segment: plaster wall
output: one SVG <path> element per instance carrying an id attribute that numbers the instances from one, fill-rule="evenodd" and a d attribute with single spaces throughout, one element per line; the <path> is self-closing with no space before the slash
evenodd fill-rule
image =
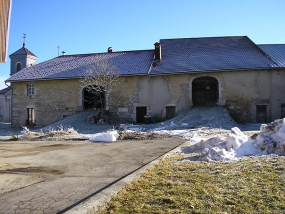
<path id="1" fill-rule="evenodd" d="M 149 111 L 157 121 L 165 119 L 165 106 L 176 106 L 176 114 L 183 110 L 187 109 L 193 106 L 192 97 L 192 83 L 195 78 L 205 76 L 215 77 L 218 81 L 219 87 L 219 98 L 216 105 L 218 105 L 227 107 L 232 117 L 239 122 L 256 122 L 257 115 L 256 108 L 257 105 L 267 105 L 267 118 L 268 122 L 279 117 L 280 117 L 281 102 L 285 103 L 284 97 L 282 93 L 285 89 L 281 83 L 285 81 L 284 76 L 285 71 L 257 70 L 255 71 L 235 71 L 192 74 L 170 75 L 151 77 L 149 81 L 147 81 L 146 77 L 138 82 L 139 87 L 138 100 L 143 103 L 149 106 Z"/>
<path id="2" fill-rule="evenodd" d="M 11 122 L 11 93 L 9 92 L 6 94 L 0 94 L 0 121 L 3 122 Z"/>
<path id="3" fill-rule="evenodd" d="M 285 80 L 285 71 L 284 69 L 282 70 L 275 70 L 271 72 L 271 102 L 272 120 L 273 120 L 281 118 L 281 104 L 285 104 Z"/>

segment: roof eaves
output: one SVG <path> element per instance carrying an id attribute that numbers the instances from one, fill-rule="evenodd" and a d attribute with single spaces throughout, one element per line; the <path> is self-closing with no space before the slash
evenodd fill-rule
<path id="1" fill-rule="evenodd" d="M 28 79 L 12 80 L 8 80 L 10 79 L 5 80 L 5 83 L 11 82 L 9 83 L 22 82 L 30 82 L 41 81 L 58 80 L 63 80 L 76 79 L 80 79 L 85 77 L 79 76 L 77 77 L 73 77 L 57 78 L 44 78 L 32 79 Z M 136 76 L 146 76 L 149 74 L 143 73 L 139 74 L 125 74 L 119 75 L 123 77 Z"/>
<path id="2" fill-rule="evenodd" d="M 176 72 L 166 73 L 158 73 L 150 74 L 150 76 L 155 76 L 168 75 L 185 74 L 189 74 L 206 73 L 211 73 L 226 72 L 243 71 L 247 71 L 264 70 L 271 70 L 272 68 L 273 67 L 263 67 L 259 68 L 249 68 L 233 69 L 216 70 L 211 70 L 197 71 L 199 70 L 195 71 Z M 273 68 L 275 69 L 280 69 L 279 67 Z"/>

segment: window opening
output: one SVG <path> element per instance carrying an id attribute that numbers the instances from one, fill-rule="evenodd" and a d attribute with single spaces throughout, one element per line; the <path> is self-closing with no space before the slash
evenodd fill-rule
<path id="1" fill-rule="evenodd" d="M 136 122 L 139 123 L 145 123 L 145 117 L 144 117 L 147 113 L 147 107 L 136 107 Z"/>
<path id="2" fill-rule="evenodd" d="M 28 96 L 35 95 L 35 85 L 33 84 L 28 84 L 27 87 L 27 94 Z"/>
<path id="3" fill-rule="evenodd" d="M 174 106 L 166 106 L 166 119 L 170 119 L 174 117 L 175 117 L 175 111 L 176 107 Z"/>
<path id="4" fill-rule="evenodd" d="M 21 63 L 17 63 L 16 68 L 17 72 L 21 70 Z"/>
<path id="5" fill-rule="evenodd" d="M 257 116 L 257 122 L 260 123 L 266 123 L 267 121 L 267 105 L 258 105 L 256 106 Z"/>
<path id="6" fill-rule="evenodd" d="M 27 116 L 26 125 L 30 126 L 34 126 L 35 124 L 35 119 L 34 108 L 27 108 Z"/>
<path id="7" fill-rule="evenodd" d="M 194 79 L 192 83 L 192 93 L 193 105 L 196 106 L 213 106 L 217 104 L 219 97 L 219 92 L 218 81 L 216 78 L 210 77 L 199 77 L 195 79 Z"/>
<path id="8" fill-rule="evenodd" d="M 83 93 L 83 102 L 84 108 L 85 110 L 92 109 L 103 109 L 105 105 L 105 94 L 103 92 L 99 92 L 88 88 L 84 88 Z"/>

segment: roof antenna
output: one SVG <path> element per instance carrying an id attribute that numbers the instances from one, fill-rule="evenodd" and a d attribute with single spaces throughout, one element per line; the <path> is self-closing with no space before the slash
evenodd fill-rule
<path id="1" fill-rule="evenodd" d="M 58 55 L 59 57 L 60 47 L 60 46 L 56 47 L 58 48 Z"/>
<path id="2" fill-rule="evenodd" d="M 25 41 L 26 35 L 27 34 L 23 33 L 24 37 L 23 35 L 23 47 L 25 47 Z"/>

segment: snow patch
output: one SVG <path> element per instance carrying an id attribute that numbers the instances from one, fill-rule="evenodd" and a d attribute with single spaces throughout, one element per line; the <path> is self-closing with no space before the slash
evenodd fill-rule
<path id="1" fill-rule="evenodd" d="M 116 131 L 109 131 L 111 132 L 97 134 L 93 135 L 86 135 L 81 137 L 84 139 L 86 139 L 93 142 L 114 142 L 116 141 L 118 136 L 118 132 Z"/>
<path id="2" fill-rule="evenodd" d="M 200 154 L 199 161 L 225 161 L 236 160 L 240 157 L 250 155 L 264 155 L 268 154 L 285 155 L 285 119 L 278 119 L 273 122 L 266 124 L 261 125 L 260 130 L 261 131 L 256 138 L 256 139 L 248 137 L 241 132 L 239 128 L 235 127 L 231 129 L 231 131 L 226 138 L 222 137 L 216 137 L 210 138 L 206 140 L 203 139 L 197 142 L 197 138 L 191 139 L 192 143 L 190 146 L 183 147 L 180 151 L 184 153 L 195 152 L 199 152 Z"/>

